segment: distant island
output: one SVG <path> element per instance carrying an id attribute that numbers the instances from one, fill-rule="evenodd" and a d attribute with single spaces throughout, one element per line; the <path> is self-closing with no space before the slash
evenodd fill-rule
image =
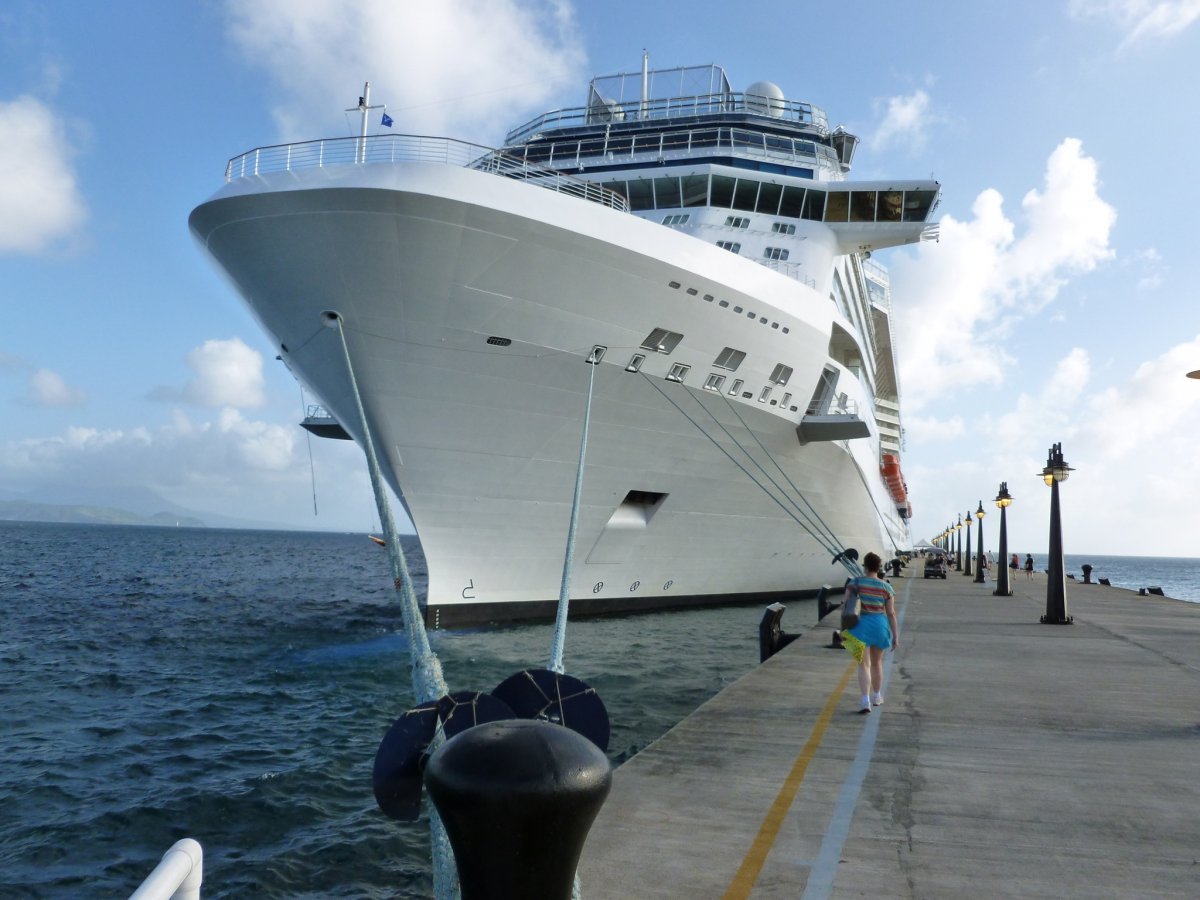
<path id="1" fill-rule="evenodd" d="M 198 518 L 162 512 L 151 515 L 143 515 L 112 507 L 77 505 L 62 505 L 39 503 L 20 500 L 0 500 L 0 521 L 20 521 L 83 524 L 139 525 L 169 527 L 179 526 L 206 527 L 206 523 Z"/>

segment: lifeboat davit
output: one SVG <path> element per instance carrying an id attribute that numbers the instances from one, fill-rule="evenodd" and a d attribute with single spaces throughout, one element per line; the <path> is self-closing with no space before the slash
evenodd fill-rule
<path id="1" fill-rule="evenodd" d="M 907 489 L 901 472 L 898 455 L 892 454 L 882 454 L 881 471 L 882 476 L 887 484 L 893 500 L 899 505 L 905 505 L 907 501 Z"/>

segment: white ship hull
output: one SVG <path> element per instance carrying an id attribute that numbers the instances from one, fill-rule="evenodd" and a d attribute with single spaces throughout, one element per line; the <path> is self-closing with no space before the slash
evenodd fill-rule
<path id="1" fill-rule="evenodd" d="M 793 365 L 795 385 L 815 386 L 827 358 L 832 307 L 818 291 L 761 266 L 615 210 L 468 169 L 418 164 L 356 173 L 352 185 L 325 170 L 259 178 L 205 204 L 193 215 L 193 229 L 238 285 L 296 374 L 319 392 L 327 407 L 357 439 L 362 437 L 336 332 L 326 327 L 324 311 L 340 312 L 382 466 L 417 528 L 428 567 L 430 623 L 546 616 L 558 596 L 590 369 L 583 361 L 594 344 L 609 348 L 596 376 L 572 586 L 573 609 L 611 611 L 791 595 L 841 581 L 845 574 L 787 512 L 798 490 L 847 547 L 889 549 L 905 530 L 878 475 L 877 440 L 801 444 L 796 432 L 810 388 L 800 388 L 801 411 L 738 403 L 691 385 L 664 382 L 667 362 L 649 358 L 639 374 L 623 367 L 653 327 L 675 328 L 687 336 L 670 361 L 688 361 L 700 373 L 725 345 L 754 347 L 740 376 L 756 391 L 777 359 Z M 669 495 L 648 524 L 605 529 L 630 490 Z M 697 298 L 709 291 L 787 325 L 788 334 Z M 514 340 L 504 348 L 485 343 L 493 335 Z"/>

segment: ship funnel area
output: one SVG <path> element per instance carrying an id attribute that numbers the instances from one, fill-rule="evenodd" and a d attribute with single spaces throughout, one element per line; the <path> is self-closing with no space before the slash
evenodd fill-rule
<path id="1" fill-rule="evenodd" d="M 845 131 L 843 127 L 838 126 L 832 134 L 832 141 L 839 160 L 841 170 L 843 174 L 848 173 L 852 167 L 853 158 L 859 142 L 859 138 Z"/>

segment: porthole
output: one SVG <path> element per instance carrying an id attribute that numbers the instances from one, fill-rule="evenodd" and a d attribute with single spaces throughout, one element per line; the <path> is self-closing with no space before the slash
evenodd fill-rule
<path id="1" fill-rule="evenodd" d="M 510 338 L 495 336 L 490 336 L 486 339 L 486 343 L 490 345 L 504 347 L 510 346 L 512 342 Z"/>

